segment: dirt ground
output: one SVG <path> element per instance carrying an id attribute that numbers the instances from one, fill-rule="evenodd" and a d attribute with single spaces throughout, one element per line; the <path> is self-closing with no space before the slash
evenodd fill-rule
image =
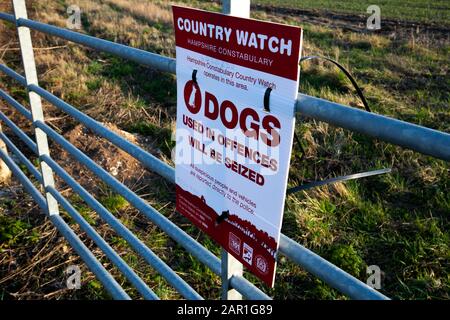
<path id="1" fill-rule="evenodd" d="M 121 149 L 115 146 L 106 140 L 96 135 L 92 131 L 80 124 L 64 134 L 67 140 L 107 171 L 118 180 L 133 189 L 138 184 L 148 184 L 156 175 L 144 168 L 140 162 Z M 54 148 L 52 151 L 53 156 L 65 169 L 70 175 L 74 177 L 93 194 L 99 194 L 99 185 L 93 181 L 95 180 L 91 172 L 78 162 L 73 160 L 68 152 L 55 144 Z M 138 134 L 132 134 L 122 130 L 112 123 L 102 123 L 105 127 L 126 139 L 136 145 L 153 154 L 157 153 L 155 148 L 151 146 L 148 138 Z M 58 181 L 63 185 L 62 180 Z"/>
<path id="2" fill-rule="evenodd" d="M 450 42 L 450 27 L 434 23 L 409 21 L 405 20 L 383 18 L 381 21 L 381 29 L 373 31 L 367 29 L 366 25 L 367 15 L 361 15 L 349 14 L 320 10 L 305 10 L 290 8 L 283 8 L 267 5 L 252 5 L 253 9 L 264 11 L 268 14 L 281 17 L 290 16 L 300 21 L 312 23 L 328 27 L 334 29 L 338 28 L 344 30 L 366 34 L 370 33 L 375 34 L 385 35 L 394 40 L 408 39 L 414 36 L 418 42 L 422 41 L 441 42 Z"/>

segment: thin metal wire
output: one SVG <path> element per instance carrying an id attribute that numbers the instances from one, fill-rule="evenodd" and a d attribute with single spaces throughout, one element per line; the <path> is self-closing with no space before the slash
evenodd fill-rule
<path id="1" fill-rule="evenodd" d="M 287 190 L 287 194 L 295 193 L 303 190 L 307 190 L 316 187 L 334 183 L 346 181 L 351 180 L 377 175 L 383 174 L 391 172 L 391 168 L 386 168 L 382 169 L 376 170 L 371 171 L 358 173 L 349 175 L 336 177 L 324 180 L 316 181 L 291 188 Z"/>

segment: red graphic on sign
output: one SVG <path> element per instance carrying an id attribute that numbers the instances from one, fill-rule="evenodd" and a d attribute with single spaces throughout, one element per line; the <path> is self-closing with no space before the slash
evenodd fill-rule
<path id="1" fill-rule="evenodd" d="M 200 89 L 198 84 L 192 80 L 186 83 L 184 90 L 184 98 L 186 106 L 190 112 L 194 114 L 198 112 L 200 110 L 202 103 L 202 97 Z"/>
<path id="2" fill-rule="evenodd" d="M 241 246 L 241 242 L 240 238 L 235 235 L 231 232 L 229 234 L 229 249 L 231 250 L 238 255 L 240 254 Z"/>
<path id="3" fill-rule="evenodd" d="M 261 119 L 253 108 L 246 107 L 240 113 L 235 103 L 229 100 L 219 101 L 213 93 L 205 91 L 204 96 L 204 103 L 202 99 L 202 93 L 198 84 L 191 80 L 184 85 L 184 99 L 187 109 L 194 115 L 200 115 L 211 120 L 218 120 L 228 129 L 233 130 L 239 127 L 245 135 L 258 141 L 260 140 L 266 145 L 275 147 L 279 145 L 281 141 L 281 137 L 278 131 L 281 127 L 280 120 L 275 116 L 269 113 Z M 251 125 L 247 125 L 250 121 Z M 227 116 L 228 113 L 232 116 Z"/>
<path id="4" fill-rule="evenodd" d="M 256 262 L 256 267 L 262 274 L 267 275 L 269 271 L 269 268 L 267 260 L 262 256 L 261 255 L 257 255 L 255 260 Z"/>
<path id="5" fill-rule="evenodd" d="M 241 219 L 235 215 L 231 214 L 222 222 L 218 224 L 215 223 L 219 215 L 215 210 L 208 205 L 207 200 L 202 196 L 197 196 L 181 188 L 177 184 L 176 189 L 177 196 L 176 201 L 176 209 L 194 223 L 199 228 L 210 235 L 214 239 L 224 248 L 230 248 L 230 234 L 239 234 L 246 247 L 245 252 L 246 259 L 238 253 L 233 250 L 228 251 L 236 258 L 243 262 L 245 266 L 269 285 L 273 284 L 275 265 L 275 254 L 277 247 L 276 241 L 265 232 L 256 228 L 252 223 Z M 263 257 L 267 267 L 260 270 L 253 262 L 253 255 Z"/>
<path id="6" fill-rule="evenodd" d="M 250 265 L 252 265 L 253 257 L 253 248 L 246 243 L 244 243 L 243 250 L 242 258 Z"/>

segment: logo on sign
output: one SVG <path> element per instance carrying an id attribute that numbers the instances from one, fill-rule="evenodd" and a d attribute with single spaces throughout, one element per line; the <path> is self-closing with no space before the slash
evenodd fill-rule
<path id="1" fill-rule="evenodd" d="M 240 238 L 235 235 L 231 232 L 229 234 L 229 248 L 238 255 L 240 254 L 241 248 L 241 242 Z"/>
<path id="2" fill-rule="evenodd" d="M 190 112 L 194 113 L 194 114 L 198 112 L 201 108 L 202 102 L 202 98 L 200 89 L 198 84 L 191 80 L 186 83 L 184 90 L 184 98 L 186 106 Z"/>
<path id="3" fill-rule="evenodd" d="M 269 266 L 267 260 L 262 256 L 261 255 L 257 255 L 255 260 L 256 262 L 256 266 L 259 271 L 264 274 L 268 274 L 269 268 Z"/>
<path id="4" fill-rule="evenodd" d="M 243 248 L 243 252 L 242 256 L 243 260 L 247 262 L 250 265 L 252 265 L 253 257 L 253 248 L 248 245 L 249 244 L 244 243 Z"/>
<path id="5" fill-rule="evenodd" d="M 281 127 L 280 119 L 271 114 L 266 114 L 261 118 L 253 108 L 249 107 L 239 110 L 235 103 L 229 100 L 219 101 L 217 97 L 212 93 L 208 91 L 204 91 L 204 96 L 202 99 L 202 93 L 198 84 L 191 79 L 184 85 L 184 101 L 187 109 L 194 115 L 203 116 L 208 119 L 214 121 L 219 120 L 226 128 L 231 130 L 239 128 L 246 136 L 262 142 L 269 147 L 277 147 L 281 141 L 280 131 Z M 201 111 L 203 105 L 203 115 Z"/>

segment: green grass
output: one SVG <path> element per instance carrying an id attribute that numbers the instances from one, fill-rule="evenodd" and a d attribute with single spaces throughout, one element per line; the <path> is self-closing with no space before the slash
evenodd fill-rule
<path id="1" fill-rule="evenodd" d="M 123 210 L 129 206 L 128 202 L 125 198 L 118 194 L 111 194 L 101 198 L 100 201 L 105 208 L 107 209 L 111 212 L 117 212 Z"/>
<path id="2" fill-rule="evenodd" d="M 271 5 L 281 7 L 300 9 L 313 9 L 323 11 L 331 11 L 370 16 L 366 12 L 369 5 L 378 5 L 381 10 L 381 17 L 400 19 L 410 21 L 419 21 L 450 24 L 450 3 L 445 0 L 430 1 L 426 0 L 380 0 L 374 1 L 370 0 L 362 1 L 347 0 L 345 1 L 323 0 L 256 0 L 251 3 L 258 4 Z"/>
<path id="3" fill-rule="evenodd" d="M 450 168 L 446 163 L 356 134 L 305 119 L 299 118 L 297 130 L 307 155 L 305 160 L 300 161 L 294 156 L 290 172 L 290 184 L 297 185 L 303 181 L 384 167 L 394 167 L 392 174 L 349 182 L 338 188 L 326 187 L 288 197 L 286 205 L 283 232 L 363 281 L 367 278 L 365 267 L 372 264 L 379 265 L 384 274 L 382 292 L 393 298 L 408 299 L 448 298 L 450 294 L 448 255 L 449 249 L 449 208 Z M 337 59 L 349 69 L 365 90 L 372 111 L 440 130 L 449 132 L 448 110 L 450 78 L 448 74 L 448 42 L 436 45 L 424 43 L 416 45 L 409 38 L 396 40 L 383 36 L 354 34 L 303 22 L 300 18 L 288 17 L 285 22 L 302 26 L 305 31 L 305 55 L 317 53 Z M 300 78 L 300 92 L 347 104 L 360 102 L 346 78 L 330 63 L 303 63 Z M 343 298 L 338 293 L 291 265 L 281 263 L 274 296 L 281 299 L 302 296 L 310 298 Z M 254 12 L 254 17 L 268 19 L 267 14 Z M 299 285 L 290 286 L 282 282 L 294 282 Z"/>
<path id="4" fill-rule="evenodd" d="M 21 220 L 17 220 L 9 217 L 0 216 L 0 245 L 5 245 L 10 246 L 16 244 L 27 230 L 31 228 L 30 224 Z"/>

